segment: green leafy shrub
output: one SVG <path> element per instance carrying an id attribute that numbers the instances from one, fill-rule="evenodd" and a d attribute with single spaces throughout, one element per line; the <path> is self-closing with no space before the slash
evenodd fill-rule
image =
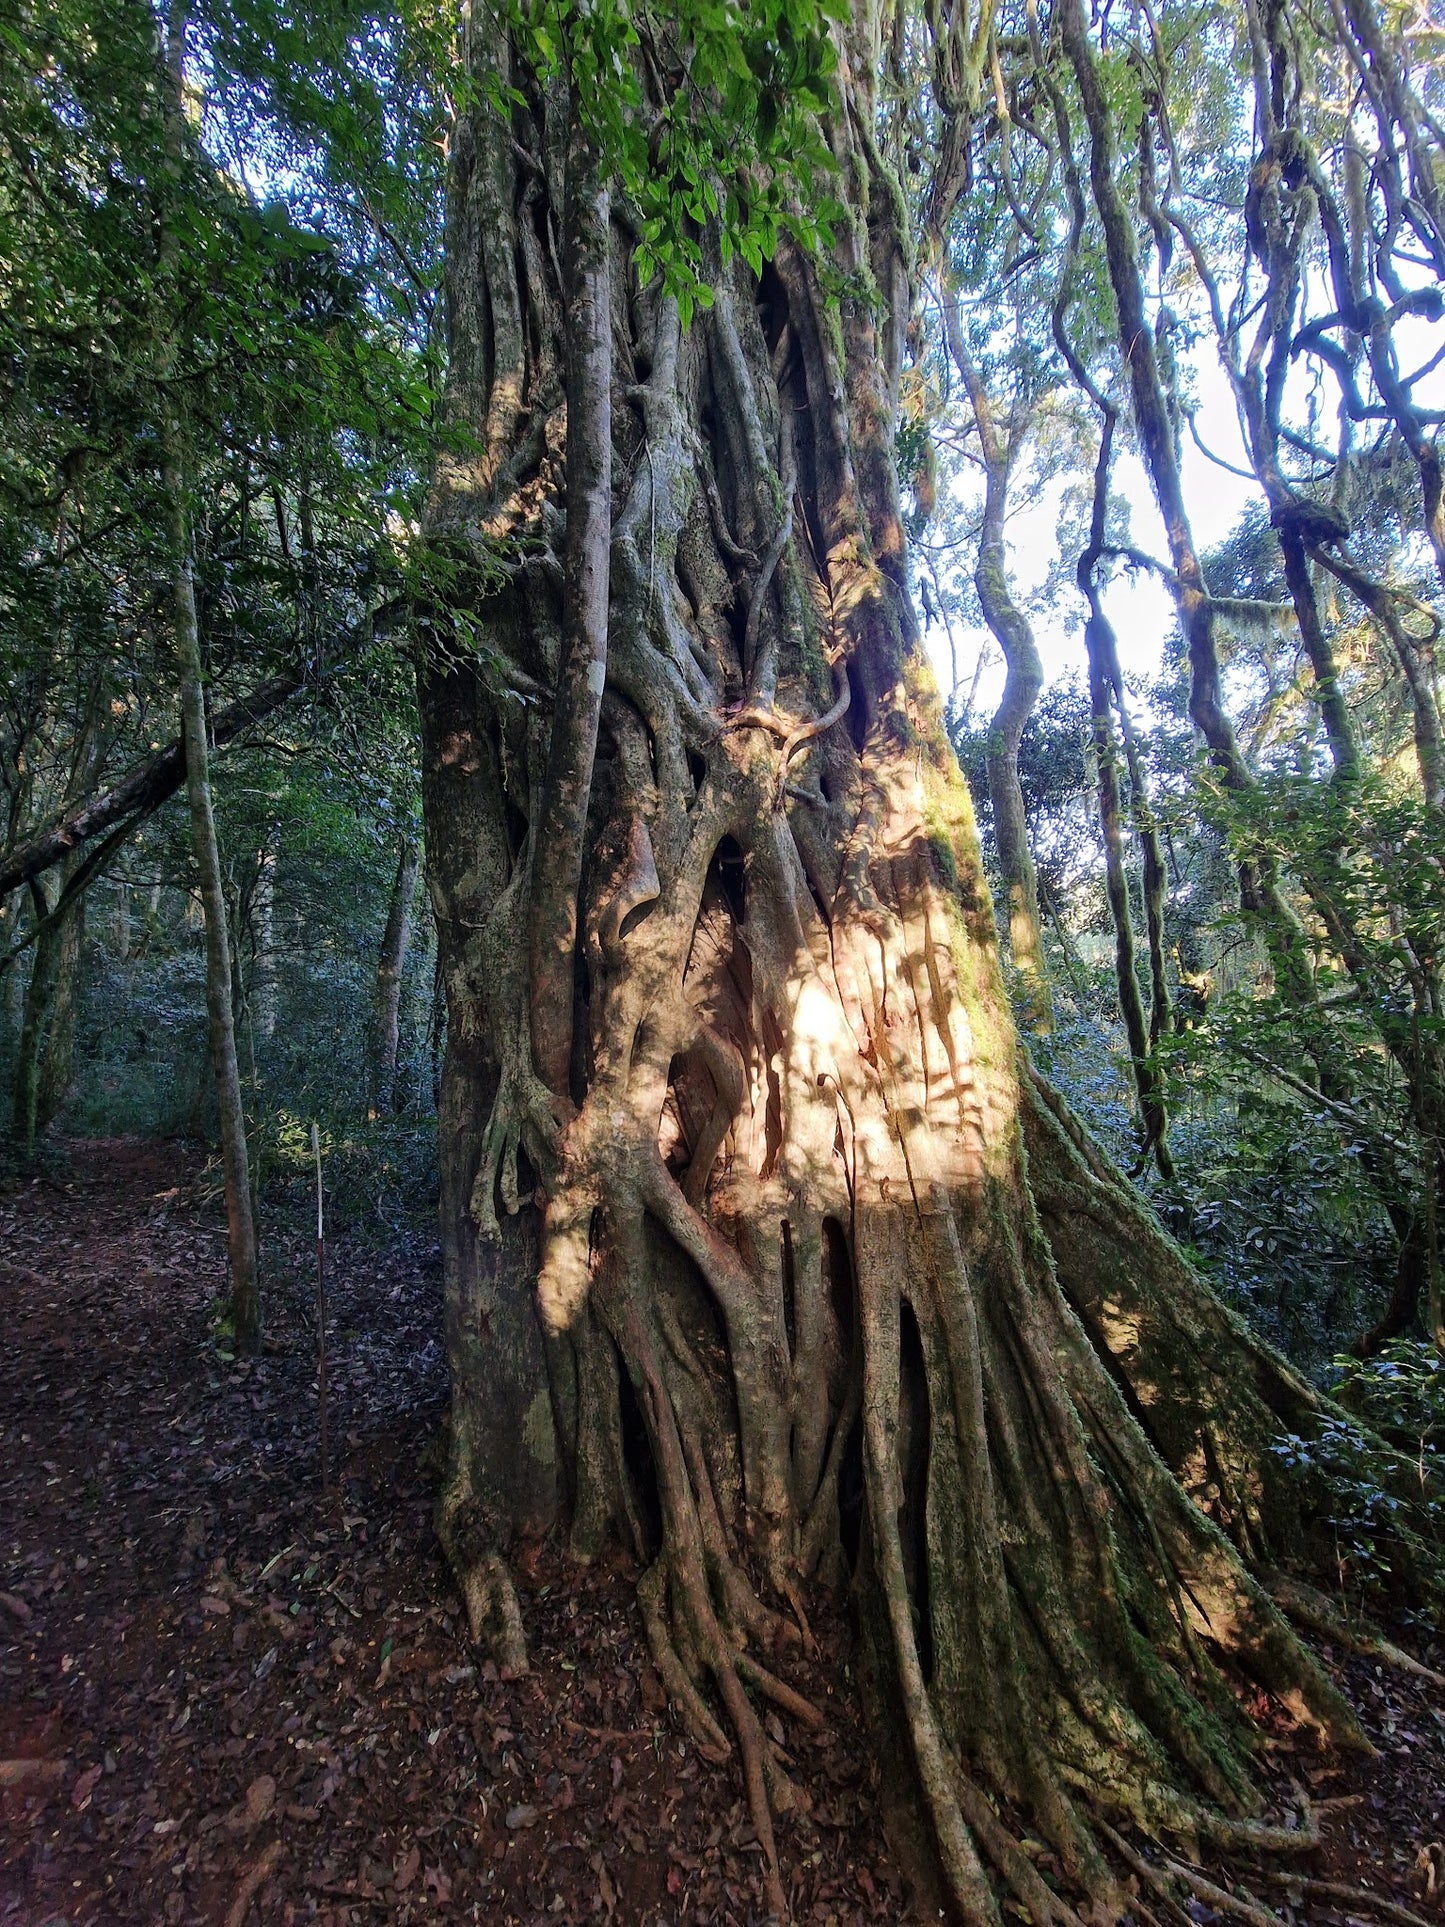
<path id="1" fill-rule="evenodd" d="M 1409 1575 L 1412 1593 L 1445 1599 L 1445 1362 L 1430 1344 L 1398 1339 L 1369 1361 L 1344 1356 L 1334 1360 L 1339 1378 L 1332 1391 L 1346 1414 L 1328 1418 L 1312 1441 L 1286 1434 L 1275 1448 L 1288 1464 L 1315 1472 L 1330 1493 L 1331 1511 L 1326 1522 L 1334 1532 L 1341 1594 L 1360 1608 L 1378 1610 L 1396 1602 L 1402 1580 Z M 1428 1614 L 1438 1628 L 1445 1620 L 1438 1603 Z"/>

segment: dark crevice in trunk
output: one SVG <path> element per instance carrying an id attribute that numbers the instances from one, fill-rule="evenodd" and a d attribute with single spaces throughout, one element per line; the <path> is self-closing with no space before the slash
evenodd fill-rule
<path id="1" fill-rule="evenodd" d="M 933 1629 L 930 1596 L 930 1560 L 928 1538 L 928 1495 L 932 1428 L 927 1371 L 918 1320 L 906 1296 L 900 1307 L 900 1460 L 902 1497 L 899 1528 L 903 1549 L 905 1576 L 913 1615 L 919 1662 L 925 1684 L 932 1684 L 934 1670 Z"/>

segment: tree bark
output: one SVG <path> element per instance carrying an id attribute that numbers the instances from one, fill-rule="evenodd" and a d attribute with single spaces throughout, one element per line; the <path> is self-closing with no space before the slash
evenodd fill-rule
<path id="1" fill-rule="evenodd" d="M 62 924 L 50 921 L 51 907 L 41 889 L 33 912 L 40 930 L 35 939 L 30 975 L 26 984 L 14 1070 L 12 1094 L 12 1133 L 26 1158 L 33 1157 L 40 1130 L 39 1097 L 46 1042 L 54 1004 L 62 943 Z"/>
<path id="2" fill-rule="evenodd" d="M 59 1112 L 71 1080 L 71 1068 L 85 918 L 85 898 L 83 889 L 64 904 L 64 893 L 80 864 L 74 857 L 63 866 L 53 904 L 41 884 L 32 885 L 36 926 L 31 972 L 25 988 L 12 1087 L 12 1133 L 27 1159 L 34 1156 L 37 1143 Z"/>
<path id="3" fill-rule="evenodd" d="M 255 1035 L 267 1040 L 274 1036 L 277 1018 L 277 990 L 274 930 L 277 854 L 275 828 L 268 833 L 267 842 L 257 854 L 252 906 L 252 950 L 250 1012 Z"/>
<path id="4" fill-rule="evenodd" d="M 611 304 L 608 257 L 609 201 L 597 174 L 597 163 L 576 128 L 575 107 L 567 169 L 564 247 L 572 282 L 566 292 L 566 524 L 561 661 L 558 668 L 549 764 L 535 849 L 531 929 L 531 1012 L 533 1051 L 539 1074 L 552 1092 L 567 1097 L 570 1071 L 577 908 L 590 789 L 606 677 L 612 456 L 611 403 Z"/>
<path id="5" fill-rule="evenodd" d="M 477 1632 L 521 1665 L 520 1617 L 498 1550 L 565 1517 L 580 1555 L 613 1531 L 642 1563 L 639 1602 L 657 1667 L 688 1729 L 735 1755 L 779 1917 L 785 1915 L 772 1822 L 793 1796 L 754 1699 L 801 1723 L 817 1718 L 782 1677 L 806 1589 L 850 1571 L 838 1500 L 845 1464 L 861 1462 L 865 1524 L 852 1575 L 953 1902 L 970 1923 L 994 1922 L 1010 1894 L 1044 1927 L 1069 1915 L 1045 1893 L 994 1804 L 1006 1804 L 1049 1842 L 1074 1893 L 1118 1905 L 1095 1817 L 1262 1842 L 1230 1674 L 1254 1680 L 1342 1740 L 1359 1737 L 1351 1715 L 1244 1566 L 1261 1547 L 1315 1551 L 1270 1448 L 1283 1409 L 1308 1434 L 1320 1405 L 1228 1315 L 1019 1059 L 968 796 L 948 746 L 911 601 L 893 444 L 910 265 L 898 190 L 874 144 L 869 37 L 840 29 L 842 102 L 829 127 L 850 207 L 829 279 L 786 242 L 761 280 L 714 254 L 712 304 L 684 334 L 674 305 L 634 282 L 626 212 L 589 197 L 590 220 L 611 226 L 558 275 L 576 129 L 564 88 L 541 85 L 500 41 L 469 47 L 478 83 L 452 136 L 448 238 L 449 416 L 472 434 L 437 454 L 426 536 L 455 556 L 485 551 L 465 611 L 487 654 L 455 645 L 444 607 L 419 610 L 427 861 L 449 1017 L 440 1125 L 451 1430 L 437 1522 Z M 576 292 L 596 271 L 596 303 L 579 322 Z"/>
<path id="6" fill-rule="evenodd" d="M 377 967 L 373 1001 L 373 1021 L 368 1058 L 367 1115 L 374 1122 L 392 1110 L 399 1044 L 399 1020 L 402 980 L 411 935 L 412 909 L 420 858 L 415 839 L 409 836 L 402 840 Z"/>
<path id="7" fill-rule="evenodd" d="M 1163 936 L 1163 865 L 1127 712 L 1115 634 L 1105 611 L 1096 578 L 1104 547 L 1113 445 L 1118 411 L 1096 393 L 1104 411 L 1095 474 L 1089 539 L 1076 565 L 1076 578 L 1088 607 L 1085 634 L 1101 827 L 1105 857 L 1106 888 L 1115 935 L 1116 983 L 1138 1098 L 1145 1161 L 1152 1156 L 1164 1178 L 1173 1178 L 1173 1165 L 1167 1142 L 1168 1113 L 1154 1050 L 1160 1035 L 1170 1027 L 1170 1009 L 1164 973 Z M 1144 883 L 1152 1000 L 1147 1027 L 1136 967 L 1131 902 L 1124 856 L 1118 745 L 1113 722 L 1116 704 L 1125 739 L 1134 815 L 1144 853 Z"/>
<path id="8" fill-rule="evenodd" d="M 1005 540 L 1009 487 L 1017 452 L 1016 425 L 1008 422 L 1001 436 L 986 387 L 964 344 L 954 303 L 944 306 L 950 351 L 968 390 L 985 468 L 985 499 L 975 578 L 983 615 L 1005 658 L 1006 684 L 989 731 L 986 762 L 995 837 L 1008 908 L 1008 954 L 1022 986 L 1021 1016 L 1027 1027 L 1044 1034 L 1051 1026 L 1051 1003 L 1043 950 L 1037 883 L 1017 762 L 1022 734 L 1043 685 L 1043 672 L 1031 626 L 1012 595 L 1007 572 Z"/>
<path id="9" fill-rule="evenodd" d="M 60 923 L 53 988 L 36 1091 L 35 1130 L 43 1133 L 59 1114 L 71 1085 L 77 1012 L 81 991 L 81 974 L 86 922 L 86 896 L 82 893 Z"/>
<path id="10" fill-rule="evenodd" d="M 192 846 L 197 868 L 206 939 L 205 985 L 210 1053 L 217 1097 L 228 1230 L 230 1317 L 239 1349 L 259 1352 L 262 1331 L 256 1242 L 243 1102 L 235 1036 L 230 949 L 222 872 L 211 796 L 202 667 L 190 553 L 184 471 L 172 447 L 166 468 L 173 564 L 173 620 L 180 681 L 180 704 Z"/>

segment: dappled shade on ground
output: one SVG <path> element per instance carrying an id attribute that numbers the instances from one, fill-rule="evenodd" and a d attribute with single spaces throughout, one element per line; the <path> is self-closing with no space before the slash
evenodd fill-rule
<path id="1" fill-rule="evenodd" d="M 340 1247 L 331 1255 L 331 1401 L 336 1503 L 318 1499 L 311 1303 L 314 1258 L 305 1215 L 269 1240 L 268 1348 L 255 1367 L 218 1359 L 207 1315 L 225 1274 L 221 1205 L 187 1151 L 113 1140 L 72 1144 L 70 1168 L 0 1198 L 0 1275 L 6 1359 L 0 1401 L 0 1758 L 36 1763 L 15 1786 L 0 1786 L 0 1922 L 224 1922 L 260 1871 L 250 1921 L 748 1922 L 761 1914 L 761 1854 L 731 1772 L 711 1766 L 676 1732 L 647 1659 L 630 1568 L 609 1557 L 584 1572 L 543 1548 L 518 1571 L 534 1670 L 511 1683 L 469 1645 L 459 1604 L 430 1532 L 432 1481 L 423 1458 L 443 1413 L 439 1291 L 431 1247 Z M 824 1627 L 806 1686 L 830 1711 L 829 1727 L 792 1762 L 813 1809 L 779 1833 L 787 1884 L 799 1921 L 899 1920 L 903 1889 L 887 1857 L 838 1635 Z"/>
<path id="2" fill-rule="evenodd" d="M 107 1141 L 71 1144 L 68 1165 L 0 1197 L 4 1354 L 0 1417 L 0 1923 L 399 1921 L 750 1923 L 762 1919 L 763 1861 L 732 1767 L 711 1765 L 677 1731 L 648 1658 L 631 1567 L 615 1550 L 585 1569 L 543 1546 L 517 1563 L 533 1671 L 510 1682 L 468 1644 L 460 1605 L 431 1535 L 432 1476 L 424 1458 L 444 1409 L 435 1255 L 430 1246 L 341 1244 L 333 1255 L 332 1405 L 339 1460 L 334 1504 L 318 1499 L 308 1223 L 271 1235 L 271 1340 L 258 1366 L 224 1362 L 207 1326 L 224 1250 L 219 1201 L 190 1154 L 171 1146 Z M 1295 1810 L 1303 1786 L 1322 1824 L 1323 1848 L 1269 1869 L 1245 1858 L 1205 1869 L 1214 1882 L 1238 1877 L 1297 1923 L 1335 1923 L 1362 1915 L 1300 1883 L 1362 1884 L 1431 1920 L 1445 1897 L 1445 1697 L 1416 1680 L 1324 1649 L 1381 1755 L 1345 1765 L 1322 1756 L 1261 1694 L 1250 1710 L 1266 1730 L 1272 1819 Z M 819 1657 L 796 1665 L 828 1724 L 788 1758 L 812 1811 L 780 1826 L 779 1847 L 795 1921 L 824 1923 L 918 1919 L 882 1837 L 877 1767 L 859 1726 L 841 1626 L 819 1625 Z M 1196 1922 L 1224 1917 L 1196 1898 Z"/>

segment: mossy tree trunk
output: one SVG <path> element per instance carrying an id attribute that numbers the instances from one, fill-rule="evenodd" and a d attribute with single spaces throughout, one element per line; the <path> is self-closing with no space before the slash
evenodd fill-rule
<path id="1" fill-rule="evenodd" d="M 82 892 L 59 925 L 52 997 L 36 1090 L 35 1129 L 43 1133 L 58 1116 L 71 1086 L 77 1013 L 81 995 L 87 897 Z M 61 872 L 62 890 L 67 879 L 67 871 L 79 866 L 67 865 Z"/>
<path id="2" fill-rule="evenodd" d="M 637 1555 L 647 1635 L 680 1717 L 702 1742 L 735 1750 L 782 1916 L 772 1819 L 792 1797 L 754 1701 L 806 1724 L 817 1717 L 779 1675 L 810 1587 L 847 1580 L 838 1487 L 849 1454 L 861 1456 L 866 1524 L 854 1577 L 954 1907 L 982 1923 L 1012 1894 L 1039 1923 L 1074 1916 L 1042 1883 L 991 1802 L 1004 1799 L 1050 1842 L 1078 1895 L 1111 1896 L 1095 1814 L 1196 1833 L 1246 1827 L 1256 1806 L 1231 1669 L 1277 1693 L 1298 1721 L 1353 1736 L 1352 1718 L 1249 1575 L 1243 1559 L 1300 1549 L 1269 1446 L 1284 1413 L 1307 1430 L 1313 1397 L 1227 1316 L 1018 1053 L 968 795 L 946 742 L 911 600 L 891 441 L 911 273 L 898 196 L 871 141 L 869 23 L 843 34 L 845 104 L 830 132 L 853 203 L 837 249 L 841 297 L 786 243 L 761 277 L 717 266 L 711 307 L 685 332 L 673 305 L 635 283 L 628 209 L 598 183 L 560 88 L 545 89 L 497 42 L 474 46 L 475 104 L 453 130 L 448 236 L 449 413 L 466 430 L 437 456 L 427 536 L 474 580 L 475 657 L 441 610 L 419 611 L 427 860 L 449 1016 L 439 1129 L 452 1424 L 438 1523 L 478 1632 L 523 1666 L 522 1626 L 499 1553 L 507 1535 L 567 1527 L 581 1557 L 615 1532 Z"/>
<path id="3" fill-rule="evenodd" d="M 72 1016 L 59 1043 L 65 1060 L 64 1075 L 68 1084 L 69 1042 L 73 1034 L 73 997 L 71 991 L 78 955 L 78 919 L 82 916 L 83 896 L 66 915 L 54 914 L 66 876 L 63 871 L 53 904 L 42 882 L 32 886 L 37 927 L 29 976 L 26 981 L 13 1078 L 11 1131 L 24 1156 L 33 1157 L 38 1140 L 54 1116 L 56 1084 L 55 1043 L 57 1025 L 63 1024 L 67 1005 Z"/>

